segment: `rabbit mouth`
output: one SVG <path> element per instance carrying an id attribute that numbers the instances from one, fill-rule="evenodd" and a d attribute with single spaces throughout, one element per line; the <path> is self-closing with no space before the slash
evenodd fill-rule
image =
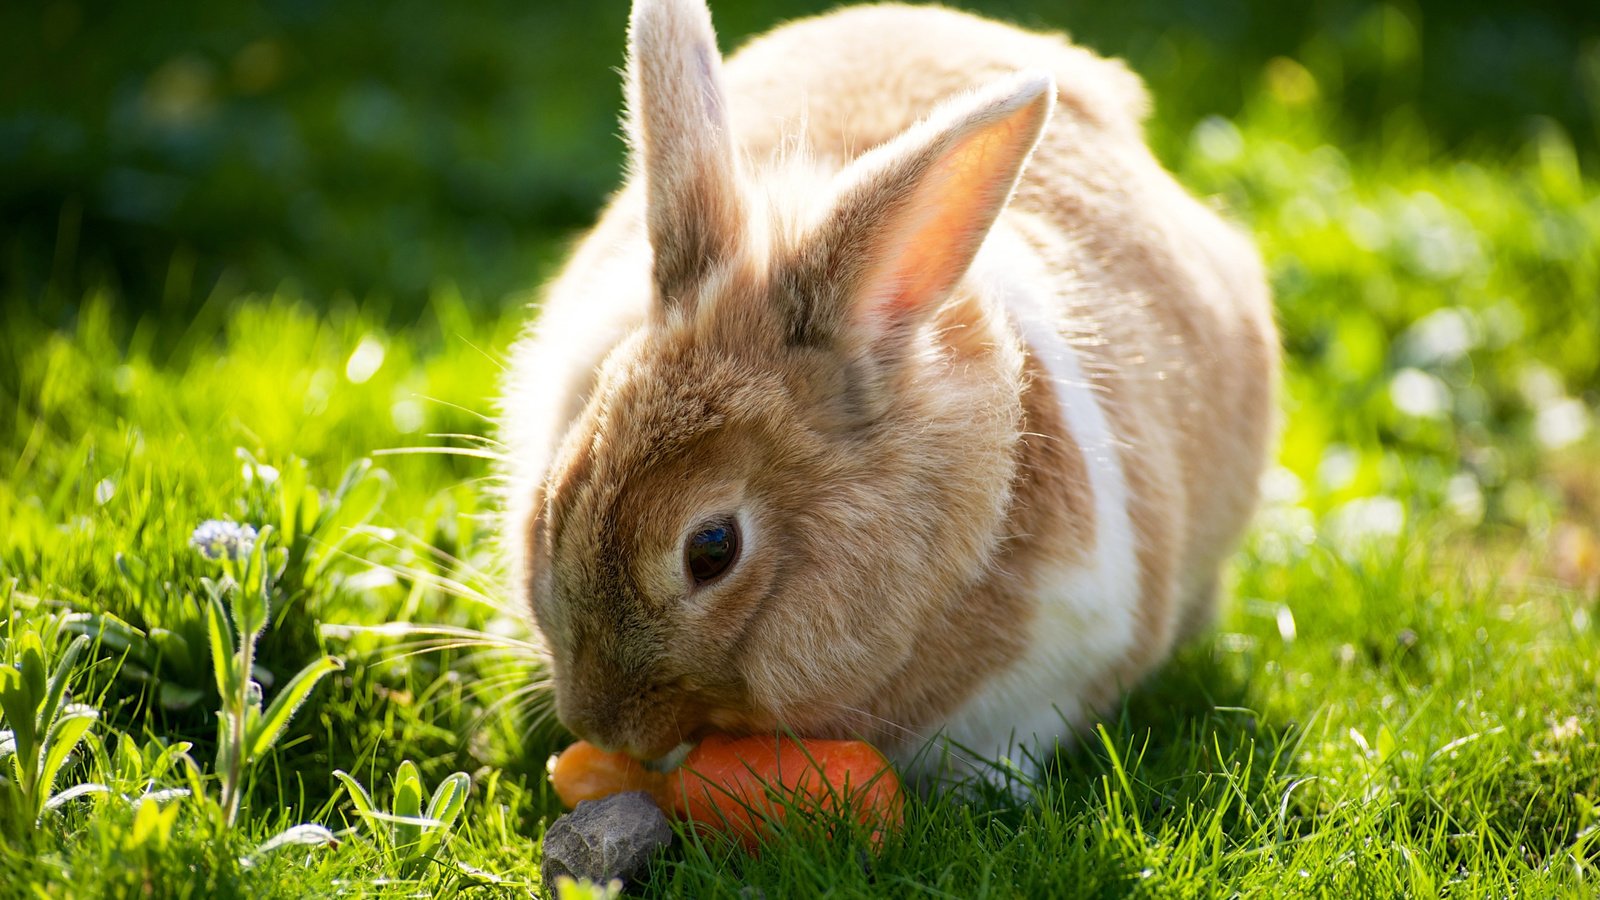
<path id="1" fill-rule="evenodd" d="M 707 722 L 693 729 L 681 732 L 687 736 L 666 753 L 650 758 L 639 758 L 640 762 L 646 769 L 661 773 L 669 773 L 676 770 L 703 738 L 713 734 L 738 734 L 770 732 L 777 724 L 757 726 L 753 723 L 740 721 L 740 717 L 712 715 Z"/>
<path id="2" fill-rule="evenodd" d="M 659 773 L 669 773 L 677 769 L 684 761 L 698 741 L 685 741 L 663 755 L 653 759 L 640 761 L 642 766 L 651 771 Z"/>

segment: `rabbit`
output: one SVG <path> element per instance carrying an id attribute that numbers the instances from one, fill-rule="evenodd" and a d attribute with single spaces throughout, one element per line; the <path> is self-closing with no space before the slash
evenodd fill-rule
<path id="1" fill-rule="evenodd" d="M 1067 41 L 936 6 L 854 6 L 781 26 L 723 60 L 704 0 L 634 0 L 628 33 L 625 130 L 631 158 L 626 181 L 549 286 L 529 331 L 513 346 L 499 407 L 507 489 L 502 525 L 516 597 L 529 608 L 547 656 L 559 721 L 594 744 L 655 762 L 712 731 L 868 739 L 906 767 L 949 766 L 953 750 L 1036 773 L 1042 753 L 1089 724 L 1214 618 L 1220 571 L 1251 516 L 1274 434 L 1278 344 L 1264 268 L 1250 238 L 1182 189 L 1151 155 L 1141 133 L 1149 102 L 1136 74 Z"/>

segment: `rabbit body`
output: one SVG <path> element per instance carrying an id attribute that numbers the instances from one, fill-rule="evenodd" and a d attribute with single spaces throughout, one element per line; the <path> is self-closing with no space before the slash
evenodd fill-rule
<path id="1" fill-rule="evenodd" d="M 549 289 L 535 325 L 514 350 L 502 408 L 509 491 L 505 524 L 515 580 L 549 649 L 561 720 L 594 742 L 653 758 L 705 731 L 789 728 L 808 736 L 863 736 L 909 761 L 937 736 L 1030 766 L 1029 746 L 1067 736 L 1166 659 L 1177 642 L 1210 622 L 1220 569 L 1252 512 L 1271 437 L 1278 356 L 1269 295 L 1252 242 L 1179 187 L 1143 144 L 1144 87 L 1126 68 L 1066 42 L 940 7 L 858 6 L 779 27 L 721 62 L 701 0 L 638 0 L 629 44 L 631 175 Z M 733 530 L 742 541 L 731 569 L 705 584 L 684 572 L 685 543 Z"/>

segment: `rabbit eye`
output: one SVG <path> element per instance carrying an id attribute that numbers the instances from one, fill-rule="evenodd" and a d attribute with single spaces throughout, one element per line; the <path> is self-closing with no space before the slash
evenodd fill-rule
<path id="1" fill-rule="evenodd" d="M 696 585 L 705 584 L 719 577 L 730 568 L 738 556 L 740 545 L 737 525 L 729 519 L 706 525 L 688 539 L 684 551 L 685 567 Z"/>

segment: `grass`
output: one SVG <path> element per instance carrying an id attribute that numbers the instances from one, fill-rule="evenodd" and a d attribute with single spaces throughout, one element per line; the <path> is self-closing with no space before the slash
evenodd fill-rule
<path id="1" fill-rule="evenodd" d="M 1441 148 L 1404 115 L 1387 122 L 1381 141 L 1341 141 L 1332 102 L 1309 70 L 1278 57 L 1249 84 L 1244 110 L 1162 139 L 1183 179 L 1251 224 L 1270 262 L 1289 356 L 1283 445 L 1264 508 L 1237 562 L 1232 602 L 1215 633 L 1186 650 L 1073 751 L 1060 754 L 1030 804 L 996 793 L 934 796 L 910 805 L 905 833 L 872 856 L 861 841 L 786 832 L 758 857 L 689 836 L 655 863 L 645 894 L 704 896 L 875 894 L 908 896 L 1593 895 L 1600 872 L 1600 540 L 1600 187 L 1561 128 L 1545 122 L 1518 151 Z M 440 287 L 418 321 L 399 321 L 379 305 L 314 308 L 291 293 L 241 296 L 222 288 L 193 317 L 127 316 L 113 295 L 74 296 L 71 325 L 27 310 L 63 297 L 11 298 L 0 346 L 0 616 L 0 655 L 18 667 L 0 689 L 75 653 L 50 721 L 91 719 L 53 783 L 22 793 L 22 756 L 0 760 L 0 882 L 30 896 L 537 893 L 540 832 L 559 809 L 542 773 L 559 742 L 516 613 L 503 607 L 494 550 L 489 410 L 501 354 L 522 321 L 518 308 L 489 316 Z M 222 579 L 238 565 L 206 558 L 189 544 L 195 527 L 215 518 L 263 528 L 265 623 L 254 652 L 260 696 L 222 677 L 237 637 L 207 612 L 243 601 Z M 225 755 L 217 711 L 266 704 L 323 654 L 340 659 L 270 745 L 244 758 Z M 25 807 L 71 792 L 38 817 Z M 446 816 L 464 780 L 466 804 Z"/>

